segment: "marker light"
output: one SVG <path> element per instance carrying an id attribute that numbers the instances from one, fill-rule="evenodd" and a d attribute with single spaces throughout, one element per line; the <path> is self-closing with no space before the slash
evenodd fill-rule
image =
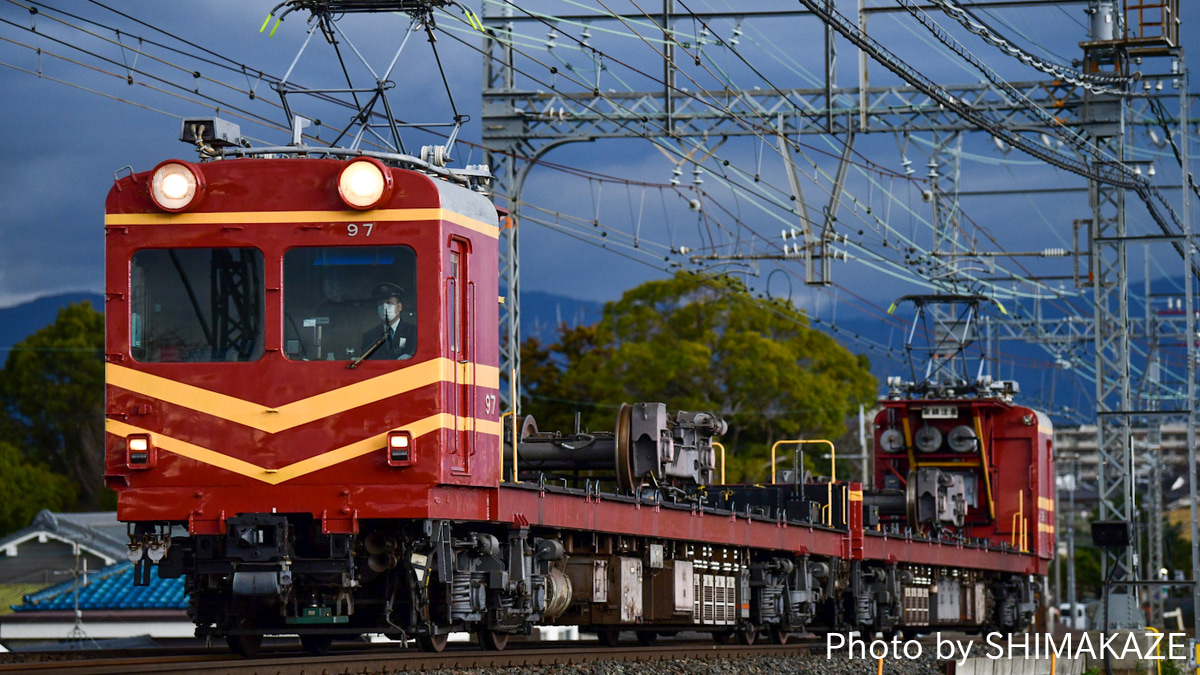
<path id="1" fill-rule="evenodd" d="M 410 433 L 405 431 L 393 431 L 388 433 L 387 438 L 387 456 L 389 465 L 398 467 L 411 466 L 414 462 L 414 457 L 412 451 L 412 439 Z"/>
<path id="2" fill-rule="evenodd" d="M 339 175 L 338 186 L 339 193 L 343 201 L 352 208 L 362 210 L 375 208 L 389 196 L 392 188 L 391 174 L 380 161 L 370 158 L 362 158 L 349 163 Z"/>
<path id="3" fill-rule="evenodd" d="M 161 164 L 154 170 L 151 180 L 151 196 L 157 207 L 170 212 L 178 212 L 194 206 L 204 187 L 203 179 L 198 168 L 188 164 L 176 161 L 169 161 Z"/>
<path id="4" fill-rule="evenodd" d="M 157 455 L 155 447 L 151 444 L 149 436 L 144 434 L 131 435 L 126 439 L 127 451 L 127 466 L 131 469 L 145 469 L 152 468 L 156 463 Z"/>

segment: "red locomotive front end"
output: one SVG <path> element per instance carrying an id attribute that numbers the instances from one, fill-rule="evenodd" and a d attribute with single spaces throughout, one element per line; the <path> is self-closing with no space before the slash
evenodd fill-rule
<path id="1" fill-rule="evenodd" d="M 107 425 L 106 481 L 118 492 L 118 517 L 136 527 L 131 559 L 159 563 L 172 545 L 171 534 L 191 534 L 201 557 L 206 546 L 226 549 L 209 556 L 252 585 L 279 571 L 238 560 L 234 537 L 260 542 L 293 537 L 329 549 L 309 554 L 339 572 L 361 520 L 426 517 L 435 502 L 441 515 L 482 520 L 499 476 L 497 301 L 497 213 L 485 196 L 447 180 L 363 158 L 349 160 L 298 158 L 232 159 L 194 164 L 175 160 L 116 181 L 106 205 Z"/>
<path id="2" fill-rule="evenodd" d="M 943 527 L 961 529 L 968 538 L 985 539 L 992 545 L 1032 553 L 1046 561 L 1054 558 L 1055 479 L 1052 448 L 1053 426 L 1046 414 L 1012 403 L 1013 383 L 1005 382 L 955 398 L 909 398 L 899 394 L 882 402 L 883 408 L 876 417 L 875 485 L 885 490 L 906 491 L 909 513 L 892 517 L 927 528 Z"/>

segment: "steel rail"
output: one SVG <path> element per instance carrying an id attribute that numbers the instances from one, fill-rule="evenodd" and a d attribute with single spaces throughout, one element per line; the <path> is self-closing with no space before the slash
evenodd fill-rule
<path id="1" fill-rule="evenodd" d="M 634 646 L 598 649 L 594 641 L 577 642 L 565 647 L 559 642 L 543 648 L 510 645 L 507 651 L 481 651 L 471 645 L 437 654 L 405 650 L 390 653 L 334 650 L 330 655 L 320 657 L 294 652 L 284 655 L 267 653 L 265 657 L 245 659 L 225 653 L 208 653 L 188 656 L 174 655 L 8 664 L 0 665 L 0 673 L 54 673 L 58 675 L 161 673 L 165 675 L 211 675 L 216 672 L 238 675 L 311 675 L 315 673 L 364 675 L 446 669 L 491 668 L 568 665 L 606 661 L 627 662 L 661 662 L 683 660 L 735 659 L 762 656 L 808 656 L 812 648 L 824 645 L 824 640 L 802 640 L 783 645 L 725 645 L 689 640 L 650 646 Z"/>

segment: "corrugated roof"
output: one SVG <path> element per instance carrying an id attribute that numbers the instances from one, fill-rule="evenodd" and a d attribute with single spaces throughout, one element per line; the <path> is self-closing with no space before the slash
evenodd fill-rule
<path id="1" fill-rule="evenodd" d="M 47 587 L 47 584 L 38 584 L 24 583 L 22 584 L 0 584 L 0 615 L 10 614 L 13 610 L 12 605 L 19 604 L 23 601 L 24 597 L 42 590 Z"/>
<path id="2" fill-rule="evenodd" d="M 162 579 L 152 573 L 149 586 L 139 587 L 133 585 L 133 565 L 128 562 L 122 562 L 87 575 L 87 583 L 79 586 L 79 609 L 84 610 L 175 609 L 187 609 L 187 600 L 183 579 Z M 26 596 L 23 604 L 13 607 L 16 612 L 62 610 L 72 610 L 75 606 L 74 592 L 75 580 L 69 580 Z"/>

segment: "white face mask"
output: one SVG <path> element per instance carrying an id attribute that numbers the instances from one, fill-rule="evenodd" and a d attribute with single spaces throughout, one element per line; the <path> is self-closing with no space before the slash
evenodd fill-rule
<path id="1" fill-rule="evenodd" d="M 377 309 L 380 320 L 390 324 L 392 322 L 397 318 L 399 309 L 398 306 L 388 303 L 381 303 Z"/>

